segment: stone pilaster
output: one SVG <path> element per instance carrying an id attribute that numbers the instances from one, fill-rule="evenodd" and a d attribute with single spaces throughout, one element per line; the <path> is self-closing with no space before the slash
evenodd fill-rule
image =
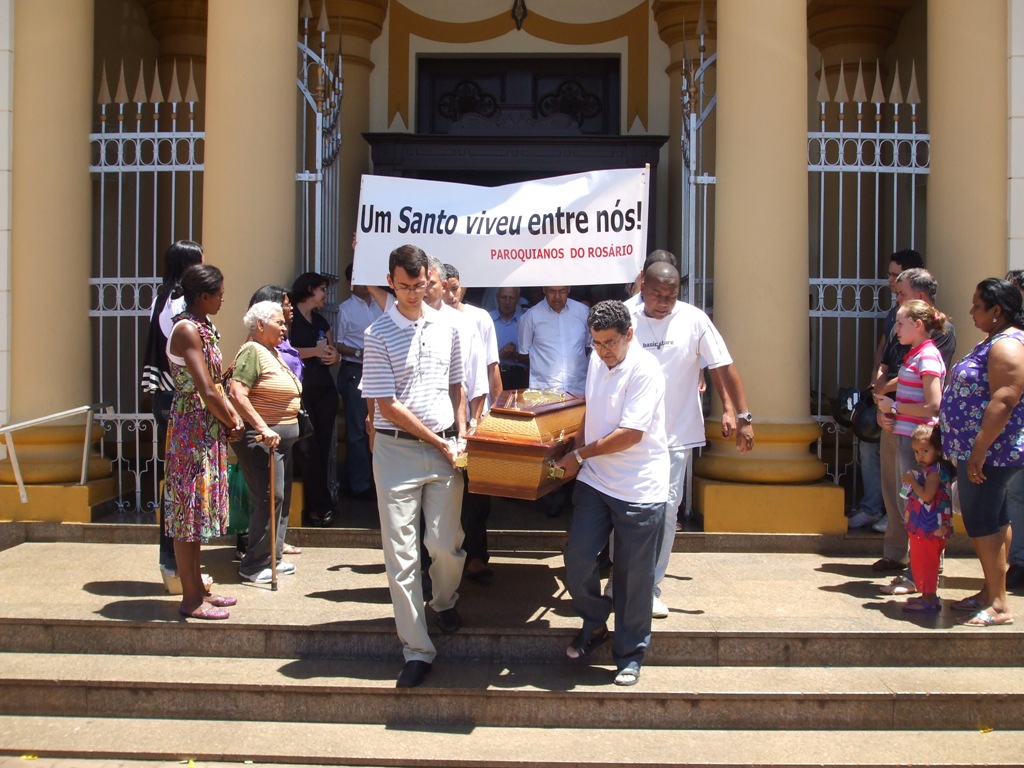
<path id="1" fill-rule="evenodd" d="M 87 138 L 91 129 L 93 101 L 93 3 L 80 0 L 40 0 L 14 3 L 14 60 L 11 164 L 10 423 L 27 420 L 89 404 L 92 400 L 92 344 L 88 311 L 92 237 L 92 191 L 89 173 L 90 149 Z M 80 475 L 84 427 L 64 425 L 38 428 L 22 438 L 26 446 L 20 465 L 25 482 L 76 482 Z M 97 460 L 88 477 L 110 476 L 110 463 Z M 13 517 L 25 511 L 17 504 L 4 504 Z M 0 468 L 1 478 L 13 479 L 7 461 Z"/>
<path id="2" fill-rule="evenodd" d="M 218 0 L 209 6 L 206 99 L 206 134 L 203 215 L 203 244 L 206 261 L 220 267 L 225 274 L 226 299 L 216 322 L 222 333 L 221 347 L 227 361 L 233 357 L 243 338 L 241 319 L 253 290 L 265 283 L 290 285 L 295 276 L 296 137 L 295 102 L 297 4 L 278 0 Z"/>
<path id="3" fill-rule="evenodd" d="M 374 66 L 370 54 L 371 45 L 381 34 L 388 7 L 388 0 L 328 0 L 328 10 L 332 31 L 340 34 L 340 47 L 345 88 L 342 106 L 342 129 L 343 143 L 339 159 L 341 166 L 341 189 L 348 192 L 342 195 L 340 212 L 339 263 L 341 269 L 353 259 L 350 234 L 356 232 L 357 199 L 361 176 L 370 171 L 369 148 L 363 136 L 369 129 L 370 103 L 370 75 Z M 348 286 L 341 285 L 341 294 L 347 293 Z"/>
<path id="4" fill-rule="evenodd" d="M 808 194 L 806 161 L 807 111 L 806 0 L 778 0 L 772 3 L 720 0 L 718 7 L 718 100 L 715 274 L 715 322 L 721 330 L 746 385 L 748 404 L 755 417 L 757 444 L 753 452 L 742 456 L 718 435 L 696 468 L 702 479 L 695 486 L 695 502 L 705 517 L 705 530 L 845 531 L 842 490 L 829 484 L 807 485 L 824 476 L 825 467 L 808 448 L 818 435 L 818 425 L 810 419 L 807 299 Z"/>
<path id="5" fill-rule="evenodd" d="M 11 313 L 12 337 L 12 420 L 25 420 L 89 403 L 92 396 L 92 361 L 88 312 L 92 219 L 89 133 L 91 129 L 93 104 L 93 3 L 80 0 L 39 0 L 15 3 L 12 213 L 12 278 Z M 60 311 L 43 311 L 44 305 Z"/>
<path id="6" fill-rule="evenodd" d="M 699 65 L 701 53 L 698 26 L 702 0 L 683 0 L 675 2 L 655 0 L 651 9 L 662 41 L 669 47 L 670 61 L 667 71 L 669 78 L 669 129 L 667 174 L 668 178 L 668 190 L 667 211 L 678 211 L 681 207 L 681 186 L 684 182 L 682 175 L 681 140 L 683 125 L 681 98 L 684 69 L 694 69 Z M 716 0 L 704 2 L 705 19 L 708 25 L 708 32 L 705 36 L 706 56 L 714 52 L 717 27 L 713 20 L 716 14 Z M 668 249 L 682 258 L 680 242 L 682 222 L 680 216 L 669 216 Z M 710 143 L 705 146 L 708 156 L 713 156 L 715 115 L 703 134 Z"/>

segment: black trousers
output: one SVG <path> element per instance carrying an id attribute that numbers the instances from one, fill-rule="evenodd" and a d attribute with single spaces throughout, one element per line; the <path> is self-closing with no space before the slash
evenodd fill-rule
<path id="1" fill-rule="evenodd" d="M 334 444 L 336 440 L 336 422 L 339 397 L 334 381 L 328 378 L 326 385 L 303 387 L 302 402 L 312 421 L 314 434 L 295 445 L 295 458 L 303 477 L 304 493 L 304 512 L 318 516 L 334 510 L 334 502 L 330 486 L 330 463 L 334 454 Z"/>
<path id="2" fill-rule="evenodd" d="M 487 524 L 491 506 L 491 496 L 469 493 L 469 480 L 466 476 L 461 511 L 461 522 L 464 533 L 463 549 L 466 553 L 466 562 L 478 559 L 486 563 L 489 559 Z"/>
<path id="3" fill-rule="evenodd" d="M 153 394 L 153 403 L 152 407 L 157 429 L 157 455 L 160 460 L 158 464 L 158 482 L 163 479 L 164 469 L 163 461 L 165 452 L 171 403 L 173 399 L 173 392 L 158 391 Z M 165 511 L 162 492 L 158 501 L 159 549 L 159 564 L 167 569 L 176 571 L 176 561 L 172 539 L 166 534 L 165 525 Z"/>

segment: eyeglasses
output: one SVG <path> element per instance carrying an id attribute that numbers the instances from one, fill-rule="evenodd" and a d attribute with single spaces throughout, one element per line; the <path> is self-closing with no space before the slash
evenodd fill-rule
<path id="1" fill-rule="evenodd" d="M 396 291 L 400 291 L 406 293 L 420 293 L 425 291 L 427 287 L 427 282 L 420 282 L 413 285 L 409 285 L 398 283 L 394 283 L 393 286 Z"/>
<path id="2" fill-rule="evenodd" d="M 896 272 L 888 271 L 887 274 L 888 277 L 894 279 L 898 278 L 900 274 L 902 274 L 901 270 Z"/>
<path id="3" fill-rule="evenodd" d="M 594 340 L 592 343 L 593 348 L 602 351 L 614 351 L 619 345 L 625 337 L 625 335 L 621 335 L 616 338 L 605 342 L 601 342 Z"/>

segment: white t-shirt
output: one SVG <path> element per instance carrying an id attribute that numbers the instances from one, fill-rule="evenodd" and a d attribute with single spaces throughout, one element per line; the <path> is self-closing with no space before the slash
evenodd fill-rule
<path id="1" fill-rule="evenodd" d="M 707 315 L 700 309 L 678 300 L 670 314 L 661 320 L 645 315 L 642 303 L 632 311 L 634 338 L 658 360 L 669 386 L 666 391 L 665 404 L 668 445 L 673 448 L 685 448 L 703 446 L 706 442 L 702 404 L 698 390 L 702 367 L 716 368 L 733 363 L 732 359 L 721 336 Z"/>
<path id="2" fill-rule="evenodd" d="M 665 379 L 657 360 L 633 340 L 622 363 L 611 369 L 595 354 L 591 356 L 587 374 L 586 389 L 585 443 L 592 443 L 621 427 L 644 431 L 640 442 L 622 451 L 586 459 L 578 475 L 581 481 L 610 496 L 627 502 L 656 503 L 667 501 L 669 486 L 669 458 L 665 427 Z"/>
<path id="3" fill-rule="evenodd" d="M 575 394 L 583 393 L 586 385 L 587 367 L 586 349 L 590 346 L 590 334 L 587 324 L 588 308 L 579 302 L 569 299 L 559 314 L 552 310 L 546 300 L 540 302 L 524 314 L 519 323 L 519 352 L 530 356 L 530 387 L 536 389 L 554 389 Z"/>
<path id="4" fill-rule="evenodd" d="M 177 298 L 169 299 L 165 302 L 158 319 L 161 330 L 165 338 L 169 338 L 174 324 L 172 319 L 183 312 L 185 308 L 185 299 L 183 295 Z"/>
<path id="5" fill-rule="evenodd" d="M 485 366 L 499 363 L 497 339 L 493 322 L 489 313 L 485 310 L 476 306 L 464 303 L 461 312 L 474 321 L 483 344 Z"/>
<path id="6" fill-rule="evenodd" d="M 473 318 L 443 303 L 439 311 L 441 319 L 454 327 L 459 335 L 464 375 L 463 381 L 466 391 L 467 419 L 469 418 L 469 402 L 480 395 L 485 395 L 489 390 L 485 360 L 483 352 L 483 344 Z"/>

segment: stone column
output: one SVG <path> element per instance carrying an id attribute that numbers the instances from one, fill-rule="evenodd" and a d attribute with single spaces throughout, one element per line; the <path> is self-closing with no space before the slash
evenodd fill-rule
<path id="1" fill-rule="evenodd" d="M 659 35 L 670 51 L 670 62 L 667 72 L 669 76 L 669 139 L 667 144 L 668 158 L 667 168 L 668 178 L 667 211 L 679 211 L 681 206 L 681 185 L 687 181 L 682 175 L 681 136 L 684 129 L 681 102 L 684 68 L 698 68 L 700 61 L 700 42 L 697 27 L 701 9 L 701 0 L 683 0 L 679 2 L 655 1 L 652 6 L 653 17 L 658 27 Z M 681 243 L 682 217 L 670 215 L 667 249 L 683 258 Z M 715 42 L 715 0 L 704 2 L 704 13 L 709 25 L 709 33 L 705 37 L 705 57 L 714 52 Z M 704 132 L 706 153 L 712 157 L 714 152 L 714 118 L 713 114 Z M 687 271 L 684 263 L 680 272 Z"/>
<path id="2" fill-rule="evenodd" d="M 25 421 L 93 402 L 92 347 L 88 312 L 92 235 L 92 193 L 89 173 L 90 147 L 87 140 L 93 117 L 93 3 L 80 0 L 35 0 L 14 3 L 14 59 L 11 163 L 10 422 Z M 66 423 L 18 432 L 15 443 L 24 481 L 32 483 L 77 483 L 81 469 L 83 428 Z M 29 504 L 22 506 L 12 485 L 0 488 L 0 506 L 11 519 L 88 519 L 91 488 L 61 487 L 29 489 Z M 89 478 L 110 476 L 110 464 L 96 456 L 90 465 Z M 0 463 L 0 483 L 11 483 L 14 477 L 9 463 Z"/>
<path id="3" fill-rule="evenodd" d="M 219 0 L 209 4 L 206 91 L 206 133 L 203 213 L 203 246 L 206 260 L 224 271 L 226 299 L 216 322 L 222 334 L 221 347 L 226 360 L 231 360 L 243 338 L 241 319 L 253 291 L 262 284 L 279 283 L 289 287 L 296 274 L 296 83 L 297 4 L 278 0 Z"/>
<path id="4" fill-rule="evenodd" d="M 973 327 L 967 313 L 975 284 L 989 276 L 1003 276 L 1007 270 L 1008 232 L 1007 3 L 998 2 L 962 4 L 953 0 L 929 0 L 927 18 L 928 40 L 928 91 L 924 100 L 927 111 L 927 129 L 931 135 L 931 170 L 927 185 L 926 263 L 939 280 L 939 306 L 957 319 L 958 352 L 964 352 L 982 337 Z"/>
<path id="5" fill-rule="evenodd" d="M 720 0 L 718 7 L 718 100 L 715 277 L 714 296 L 715 318 L 746 384 L 748 404 L 755 417 L 756 449 L 742 456 L 711 427 L 708 432 L 713 444 L 696 467 L 701 479 L 695 486 L 695 503 L 705 516 L 705 530 L 844 532 L 843 490 L 827 483 L 810 484 L 824 476 L 825 466 L 808 447 L 819 437 L 819 426 L 809 418 L 808 229 L 807 142 L 807 8 L 805 0 L 750 3 L 743 0 Z"/>
<path id="6" fill-rule="evenodd" d="M 342 105 L 342 149 L 338 160 L 341 164 L 341 189 L 339 231 L 339 263 L 341 272 L 352 259 L 351 235 L 356 231 L 357 207 L 361 176 L 371 171 L 369 146 L 362 135 L 369 130 L 370 102 L 370 75 L 374 65 L 371 59 L 371 44 L 381 34 L 388 4 L 387 0 L 328 0 L 331 29 L 341 35 L 340 46 L 345 87 Z M 349 291 L 342 276 L 342 284 L 339 288 L 339 299 Z"/>
<path id="7" fill-rule="evenodd" d="M 12 420 L 23 420 L 90 403 L 92 395 L 92 360 L 88 312 L 92 230 L 89 134 L 93 115 L 93 3 L 76 0 L 39 0 L 15 3 L 12 213 L 12 275 L 11 316 L 12 338 Z"/>

